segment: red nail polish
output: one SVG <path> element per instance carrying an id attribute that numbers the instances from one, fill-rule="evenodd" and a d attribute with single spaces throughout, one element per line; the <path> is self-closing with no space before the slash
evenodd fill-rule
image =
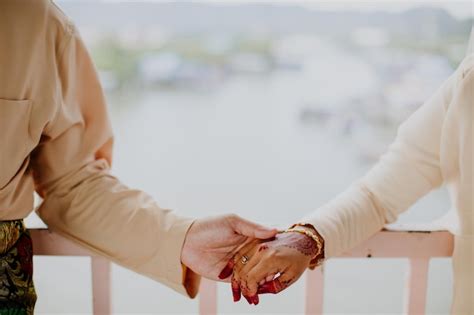
<path id="1" fill-rule="evenodd" d="M 259 287 L 258 292 L 258 294 L 262 294 L 271 293 L 272 287 L 269 281 L 268 283 L 266 283 Z"/>
<path id="2" fill-rule="evenodd" d="M 227 278 L 231 276 L 232 275 L 234 263 L 231 259 L 218 276 L 218 278 L 222 280 Z"/>
<path id="3" fill-rule="evenodd" d="M 239 296 L 234 293 L 233 296 L 233 300 L 234 302 L 238 302 L 240 300 L 240 296 Z"/>
<path id="4" fill-rule="evenodd" d="M 238 302 L 241 298 L 241 292 L 239 284 L 233 279 L 232 280 L 231 286 L 233 297 L 234 302 Z"/>
<path id="5" fill-rule="evenodd" d="M 275 280 L 268 282 L 259 287 L 258 292 L 258 294 L 270 293 L 275 294 L 279 292 L 283 289 L 281 284 L 278 279 L 275 279 Z"/>
<path id="6" fill-rule="evenodd" d="M 238 302 L 240 300 L 241 296 L 241 294 L 239 290 L 234 290 L 233 288 L 232 292 L 233 290 L 232 294 L 233 292 L 233 298 L 234 302 Z"/>
<path id="7" fill-rule="evenodd" d="M 253 300 L 254 305 L 258 305 L 259 303 L 259 299 L 258 295 L 256 295 L 252 298 L 252 302 Z"/>
<path id="8" fill-rule="evenodd" d="M 245 294 L 244 297 L 247 301 L 248 303 L 248 304 L 252 305 L 253 303 L 252 299 L 251 298 L 246 296 Z"/>

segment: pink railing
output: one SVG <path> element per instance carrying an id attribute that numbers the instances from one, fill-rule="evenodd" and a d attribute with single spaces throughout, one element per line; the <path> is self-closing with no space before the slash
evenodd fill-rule
<path id="1" fill-rule="evenodd" d="M 342 258 L 408 258 L 410 262 L 407 277 L 407 282 L 405 306 L 405 313 L 412 315 L 425 313 L 429 259 L 437 257 L 451 257 L 453 250 L 453 237 L 449 232 L 443 231 L 432 232 L 404 231 L 391 231 L 383 230 L 359 246 L 339 257 Z M 34 255 L 84 256 L 91 256 L 91 262 L 93 302 L 93 314 L 111 314 L 110 277 L 110 263 L 103 258 L 99 257 L 63 238 L 45 229 L 32 229 L 31 233 L 34 240 Z M 324 277 L 321 268 L 312 271 L 307 272 L 306 281 L 306 293 L 305 314 L 323 314 L 324 286 Z M 217 314 L 217 286 L 215 282 L 203 280 L 201 286 L 199 313 L 208 315 Z"/>
<path id="2" fill-rule="evenodd" d="M 110 288 L 111 280 L 111 265 L 109 261 L 92 253 L 89 251 L 62 237 L 57 234 L 53 233 L 46 229 L 29 229 L 33 240 L 33 247 L 34 255 L 72 256 L 87 256 L 91 257 L 92 297 L 93 295 L 93 313 L 96 315 L 101 314 L 111 314 L 111 292 Z"/>

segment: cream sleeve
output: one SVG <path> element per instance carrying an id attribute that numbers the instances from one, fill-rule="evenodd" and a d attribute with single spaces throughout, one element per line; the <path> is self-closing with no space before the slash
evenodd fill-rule
<path id="1" fill-rule="evenodd" d="M 396 139 L 379 161 L 363 178 L 355 183 L 347 190 L 302 220 L 313 225 L 325 240 L 325 258 L 333 257 L 355 246 L 383 228 L 384 224 L 395 221 L 398 215 L 410 207 L 414 202 L 434 188 L 442 184 L 444 180 L 440 165 L 440 154 L 443 125 L 446 111 L 453 97 L 453 92 L 462 72 L 460 67 L 439 89 L 436 93 L 399 127 Z"/>

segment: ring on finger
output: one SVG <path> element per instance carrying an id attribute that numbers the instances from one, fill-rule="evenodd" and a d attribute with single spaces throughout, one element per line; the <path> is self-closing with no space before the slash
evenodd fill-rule
<path id="1" fill-rule="evenodd" d="M 241 257 L 241 263 L 244 265 L 246 265 L 250 259 L 248 256 L 244 255 Z"/>

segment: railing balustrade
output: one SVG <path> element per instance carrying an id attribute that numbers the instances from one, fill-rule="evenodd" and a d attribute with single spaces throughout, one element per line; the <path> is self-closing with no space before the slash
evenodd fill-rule
<path id="1" fill-rule="evenodd" d="M 451 257 L 453 250 L 453 235 L 446 231 L 395 231 L 383 230 L 352 250 L 334 259 L 353 258 L 365 258 L 369 259 L 382 258 L 407 258 L 409 262 L 409 268 L 407 274 L 405 298 L 405 313 L 411 315 L 425 314 L 426 297 L 429 262 L 431 258 L 442 257 Z M 94 254 L 66 239 L 45 229 L 30 229 L 34 244 L 34 255 L 76 256 L 91 256 L 92 291 L 93 299 L 93 314 L 111 314 L 111 291 L 110 287 L 111 275 L 111 264 L 105 259 Z M 306 272 L 305 314 L 323 314 L 324 298 L 324 275 L 322 269 Z M 203 315 L 217 314 L 217 283 L 203 279 L 199 299 L 199 313 Z"/>

